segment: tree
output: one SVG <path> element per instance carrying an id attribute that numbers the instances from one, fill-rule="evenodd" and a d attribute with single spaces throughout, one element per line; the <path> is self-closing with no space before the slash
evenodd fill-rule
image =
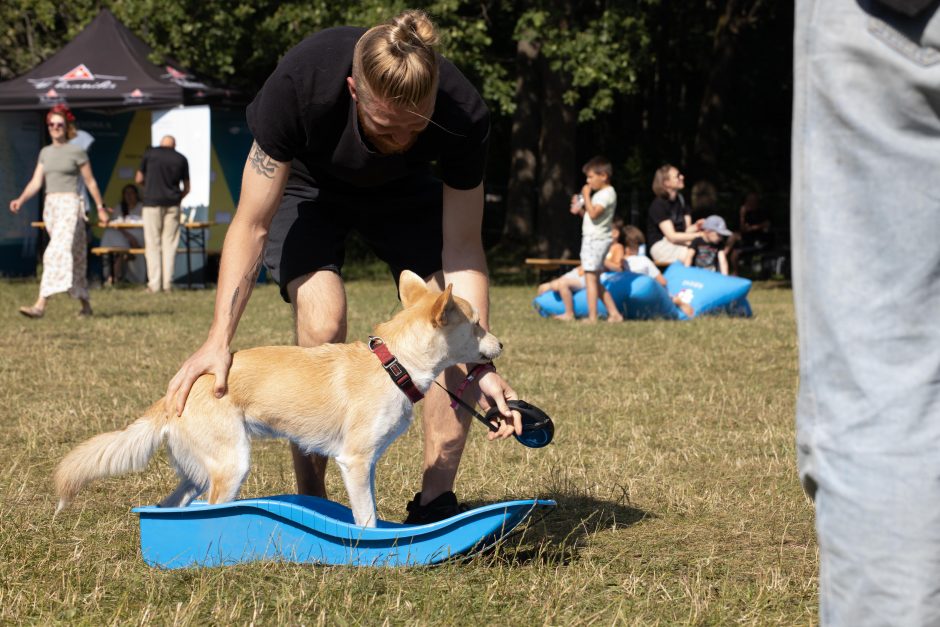
<path id="1" fill-rule="evenodd" d="M 399 0 L 367 0 L 347 4 L 314 0 L 114 0 L 106 3 L 116 16 L 154 48 L 156 57 L 174 57 L 182 66 L 220 83 L 241 88 L 249 97 L 259 88 L 285 52 L 310 33 L 337 24 L 373 25 L 411 5 L 429 12 L 442 34 L 442 50 L 478 87 L 491 109 L 493 122 L 488 180 L 509 190 L 505 236 L 511 250 L 548 255 L 574 254 L 578 239 L 578 223 L 567 211 L 569 197 L 580 185 L 580 164 L 595 154 L 604 154 L 613 161 L 621 211 L 648 203 L 650 178 L 655 167 L 668 160 L 684 168 L 691 182 L 707 176 L 725 193 L 757 185 L 780 191 L 778 205 L 784 213 L 788 179 L 792 4 L 762 0 L 709 0 L 681 5 L 669 0 L 523 0 L 439 0 L 406 3 Z M 8 0 L 0 4 L 0 80 L 21 74 L 55 52 L 93 18 L 103 0 Z"/>
<path id="2" fill-rule="evenodd" d="M 577 123 L 593 120 L 611 110 L 617 98 L 637 91 L 637 69 L 646 57 L 649 42 L 645 34 L 644 17 L 638 4 L 608 7 L 596 2 L 578 2 L 571 0 L 562 4 L 532 2 L 514 17 L 517 47 L 516 108 L 511 145 L 513 163 L 509 183 L 511 203 L 507 212 L 507 237 L 528 242 L 531 252 L 553 256 L 573 254 L 579 240 L 578 222 L 568 211 L 570 197 L 580 186 L 580 164 L 576 153 Z M 537 208 L 533 213 L 531 206 L 533 196 L 537 201 Z"/>
<path id="3" fill-rule="evenodd" d="M 715 178 L 719 167 L 719 147 L 721 139 L 725 101 L 733 95 L 729 92 L 734 88 L 733 73 L 735 58 L 741 51 L 741 36 L 746 29 L 753 29 L 759 25 L 761 13 L 766 7 L 764 0 L 728 0 L 720 14 L 714 30 L 712 52 L 706 81 L 699 110 L 693 149 L 693 167 L 706 177 Z"/>
<path id="4" fill-rule="evenodd" d="M 0 80 L 8 80 L 24 73 L 54 53 L 89 22 L 98 11 L 97 4 L 91 0 L 75 0 L 66 4 L 52 0 L 5 0 L 0 6 Z"/>

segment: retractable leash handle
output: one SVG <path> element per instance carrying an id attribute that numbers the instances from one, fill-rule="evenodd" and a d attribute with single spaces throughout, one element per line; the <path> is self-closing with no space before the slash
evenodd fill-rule
<path id="1" fill-rule="evenodd" d="M 506 402 L 510 409 L 520 412 L 522 419 L 522 433 L 514 436 L 521 444 L 530 448 L 542 448 L 552 441 L 554 433 L 554 426 L 550 417 L 542 410 L 522 400 L 510 400 Z M 496 421 L 501 415 L 495 406 L 483 418 L 488 421 Z"/>
<path id="2" fill-rule="evenodd" d="M 550 417 L 542 410 L 524 401 L 518 400 L 508 400 L 507 404 L 510 409 L 518 411 L 522 418 L 522 434 L 513 436 L 522 444 L 530 448 L 542 448 L 552 441 L 554 433 L 554 426 Z M 498 407 L 492 407 L 484 417 L 471 406 L 445 387 L 435 382 L 440 387 L 458 404 L 486 426 L 490 431 L 495 432 L 499 430 L 499 420 L 501 416 Z"/>

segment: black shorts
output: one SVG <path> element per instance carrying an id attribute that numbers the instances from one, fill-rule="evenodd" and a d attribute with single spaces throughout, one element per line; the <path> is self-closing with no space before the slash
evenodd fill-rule
<path id="1" fill-rule="evenodd" d="M 401 271 L 407 269 L 426 278 L 442 269 L 443 236 L 442 232 L 443 188 L 441 181 L 429 176 L 423 176 L 380 188 L 347 192 L 289 183 L 269 231 L 264 260 L 269 276 L 279 285 L 282 298 L 289 302 L 287 286 L 294 279 L 319 270 L 330 270 L 340 273 L 344 261 L 346 237 L 350 231 L 356 231 L 375 254 L 388 265 L 397 284 Z"/>

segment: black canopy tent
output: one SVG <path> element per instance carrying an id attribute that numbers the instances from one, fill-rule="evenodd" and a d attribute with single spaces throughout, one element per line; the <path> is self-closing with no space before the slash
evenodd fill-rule
<path id="1" fill-rule="evenodd" d="M 200 118 L 200 134 L 207 130 L 210 136 L 195 155 L 189 154 L 191 172 L 204 183 L 204 199 L 193 202 L 206 207 L 211 197 L 215 200 L 207 219 L 213 219 L 214 211 L 233 212 L 250 135 L 244 125 L 245 96 L 237 91 L 213 86 L 184 69 L 172 59 L 157 65 L 150 60 L 154 51 L 105 8 L 77 36 L 46 61 L 13 80 L 0 83 L 0 136 L 10 143 L 0 157 L 0 198 L 14 198 L 30 178 L 41 145 L 46 142 L 42 114 L 56 103 L 63 103 L 77 112 L 80 127 L 94 132 L 94 150 L 89 153 L 99 186 L 107 197 L 119 198 L 121 184 L 133 182 L 133 171 L 151 138 L 150 110 L 160 110 L 163 117 L 177 110 L 198 112 L 206 104 L 212 110 L 209 118 Z M 17 215 L 0 211 L 0 275 L 30 275 L 36 270 L 35 250 L 38 231 L 29 224 L 40 216 L 39 207 L 34 199 Z M 224 237 L 224 227 L 212 232 L 213 241 Z M 195 184 L 190 199 L 201 198 Z"/>
<path id="2" fill-rule="evenodd" d="M 166 108 L 178 105 L 227 104 L 238 95 L 230 90 L 209 86 L 171 61 L 158 66 L 151 61 L 152 48 L 130 31 L 108 9 L 102 9 L 92 22 L 57 53 L 22 76 L 0 83 L 0 111 L 17 111 L 47 109 L 56 103 L 64 103 L 74 109 L 94 109 L 114 111 L 147 108 Z"/>

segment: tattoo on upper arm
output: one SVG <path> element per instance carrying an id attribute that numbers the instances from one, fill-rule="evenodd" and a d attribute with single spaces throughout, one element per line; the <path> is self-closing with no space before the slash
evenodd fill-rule
<path id="1" fill-rule="evenodd" d="M 256 173 L 272 180 L 276 171 L 280 164 L 267 155 L 256 142 L 254 142 L 249 155 L 249 162 Z"/>

